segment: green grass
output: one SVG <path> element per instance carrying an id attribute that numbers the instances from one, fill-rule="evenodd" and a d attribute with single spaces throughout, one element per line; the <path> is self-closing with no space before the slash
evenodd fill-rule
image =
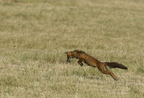
<path id="1" fill-rule="evenodd" d="M 144 80 L 143 76 L 144 72 L 143 64 L 144 53 L 143 55 L 144 45 L 144 11 L 143 0 L 67 0 L 17 0 L 17 3 L 12 0 L 7 0 L 3 1 L 1 0 L 0 5 L 0 68 L 0 97 L 3 98 L 107 98 L 144 98 Z M 77 64 L 77 60 L 74 58 L 70 64 L 66 64 L 66 56 L 63 52 L 73 50 L 75 49 L 80 49 L 102 61 L 115 61 L 123 64 L 128 67 L 127 71 L 119 69 L 110 69 L 119 79 L 118 81 L 114 81 L 111 77 L 100 73 L 97 68 L 93 68 L 85 65 L 81 67 Z"/>

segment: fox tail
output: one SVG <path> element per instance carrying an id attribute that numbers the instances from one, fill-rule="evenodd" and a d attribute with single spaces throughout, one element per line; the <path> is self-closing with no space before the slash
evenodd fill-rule
<path id="1" fill-rule="evenodd" d="M 125 69 L 129 69 L 127 67 L 123 65 L 116 62 L 104 62 L 106 66 L 108 66 L 110 68 L 116 68 Z"/>

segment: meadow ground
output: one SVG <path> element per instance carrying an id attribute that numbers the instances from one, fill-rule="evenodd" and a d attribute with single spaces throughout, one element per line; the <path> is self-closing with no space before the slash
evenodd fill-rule
<path id="1" fill-rule="evenodd" d="M 144 0 L 40 0 L 0 0 L 0 71 L 0 98 L 143 98 L 144 96 L 144 20 Z M 114 69 L 110 69 L 119 79 L 118 81 L 114 81 L 110 76 L 100 73 L 97 68 L 93 68 L 86 65 L 81 67 L 77 64 L 77 60 L 74 58 L 70 64 L 66 64 L 66 56 L 63 52 L 73 50 L 75 49 L 79 49 L 84 51 L 102 61 L 115 61 L 123 64 L 128 67 L 128 70 Z"/>

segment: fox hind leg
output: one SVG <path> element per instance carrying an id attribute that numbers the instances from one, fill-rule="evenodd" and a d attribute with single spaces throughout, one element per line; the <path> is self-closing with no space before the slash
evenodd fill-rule
<path id="1" fill-rule="evenodd" d="M 111 76 L 114 80 L 118 80 L 118 79 L 112 72 L 108 71 L 106 67 L 103 65 L 102 65 L 99 67 L 98 68 L 103 74 L 107 74 Z"/>
<path id="2" fill-rule="evenodd" d="M 110 75 L 114 80 L 118 80 L 118 78 L 111 72 L 107 70 L 104 70 L 100 72 L 102 72 L 102 73 Z"/>

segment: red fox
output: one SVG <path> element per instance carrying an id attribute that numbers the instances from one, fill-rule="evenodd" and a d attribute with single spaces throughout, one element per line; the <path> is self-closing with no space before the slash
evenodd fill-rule
<path id="1" fill-rule="evenodd" d="M 101 73 L 102 72 L 103 74 L 107 74 L 111 76 L 114 80 L 118 80 L 118 79 L 112 72 L 108 71 L 107 67 L 105 66 L 111 67 L 109 68 L 114 68 L 129 69 L 127 67 L 123 65 L 116 62 L 101 62 L 93 57 L 87 54 L 83 51 L 79 50 L 75 50 L 73 51 L 65 52 L 65 53 L 67 56 L 67 62 L 70 63 L 70 59 L 73 58 L 79 59 L 78 62 L 82 67 L 83 65 L 84 64 L 82 62 L 86 63 L 88 65 L 93 67 L 97 67 Z"/>

